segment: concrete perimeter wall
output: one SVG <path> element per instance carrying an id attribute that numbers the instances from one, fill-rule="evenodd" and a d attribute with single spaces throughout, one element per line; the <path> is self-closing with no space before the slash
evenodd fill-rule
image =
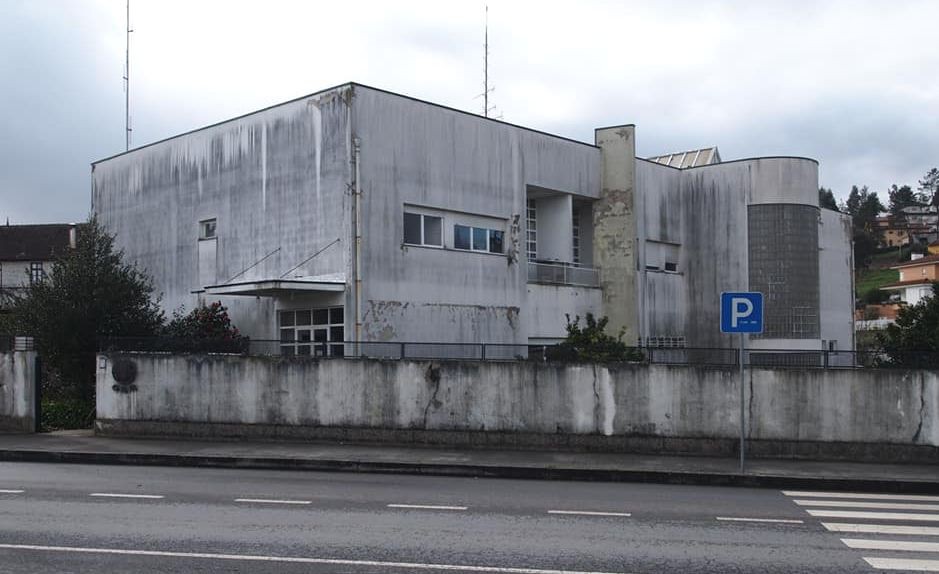
<path id="1" fill-rule="evenodd" d="M 36 353 L 31 351 L 0 352 L 0 432 L 34 432 L 35 368 Z"/>
<path id="2" fill-rule="evenodd" d="M 112 354 L 98 361 L 96 430 L 100 434 L 255 437 L 408 442 L 456 446 L 488 446 L 729 455 L 735 452 L 739 430 L 739 389 L 735 370 L 635 364 L 608 366 L 529 363 L 344 360 L 287 360 L 275 357 L 195 356 Z M 939 373 L 930 371 L 753 369 L 748 384 L 748 436 L 753 456 L 939 462 Z"/>

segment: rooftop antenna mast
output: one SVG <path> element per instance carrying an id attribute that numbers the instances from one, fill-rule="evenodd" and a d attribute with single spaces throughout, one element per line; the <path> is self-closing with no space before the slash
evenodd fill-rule
<path id="1" fill-rule="evenodd" d="M 489 86 L 488 73 L 488 58 L 489 54 L 488 41 L 488 3 L 485 6 L 485 25 L 484 48 L 484 91 L 481 95 L 484 101 L 483 110 L 484 117 L 490 117 L 490 114 L 496 110 L 495 106 L 489 106 L 489 94 L 493 92 L 495 88 Z M 501 118 L 501 113 L 500 115 L 496 118 Z"/>
<path id="2" fill-rule="evenodd" d="M 129 79 L 130 75 L 129 70 L 129 41 L 130 35 L 133 31 L 130 27 L 130 0 L 126 1 L 126 35 L 125 68 L 125 73 L 123 77 L 125 90 L 125 126 L 126 150 L 129 150 L 131 143 L 131 135 L 132 129 L 130 124 L 129 101 L 130 84 Z"/>

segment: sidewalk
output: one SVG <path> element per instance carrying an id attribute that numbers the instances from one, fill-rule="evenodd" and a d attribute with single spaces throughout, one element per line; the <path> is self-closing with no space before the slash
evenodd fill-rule
<path id="1" fill-rule="evenodd" d="M 0 435 L 0 462 L 43 462 L 237 468 L 388 473 L 480 477 L 724 485 L 799 489 L 939 493 L 939 466 L 774 460 L 765 459 L 748 461 L 746 472 L 740 475 L 736 459 L 683 456 L 665 456 L 601 453 L 489 450 L 454 450 L 397 445 L 383 445 L 226 441 L 197 441 L 95 437 L 90 430 L 27 435 Z"/>

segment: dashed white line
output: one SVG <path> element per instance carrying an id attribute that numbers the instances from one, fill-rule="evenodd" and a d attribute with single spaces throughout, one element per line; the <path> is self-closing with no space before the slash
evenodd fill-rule
<path id="1" fill-rule="evenodd" d="M 911 541 L 885 540 L 855 539 L 840 539 L 844 544 L 851 548 L 858 549 L 874 550 L 897 551 L 930 552 L 939 552 L 939 543 Z"/>
<path id="2" fill-rule="evenodd" d="M 469 508 L 465 506 L 433 505 L 403 504 L 388 504 L 387 507 L 389 508 L 412 509 L 433 510 L 458 511 L 464 511 Z"/>
<path id="3" fill-rule="evenodd" d="M 163 499 L 164 495 L 135 494 L 113 493 L 90 493 L 89 496 L 93 497 L 116 498 L 139 499 Z"/>
<path id="4" fill-rule="evenodd" d="M 930 572 L 939 572 L 939 560 L 906 559 L 888 558 L 872 558 L 864 557 L 863 559 L 876 569 L 887 570 L 900 570 Z"/>
<path id="5" fill-rule="evenodd" d="M 876 524 L 831 523 L 823 522 L 821 525 L 831 532 L 854 533 L 912 535 L 939 536 L 939 527 L 890 525 Z"/>
<path id="6" fill-rule="evenodd" d="M 0 544 L 0 549 L 58 552 L 145 556 L 238 561 L 270 562 L 349 566 L 364 566 L 376 568 L 396 568 L 418 570 L 458 571 L 500 574 L 615 574 L 606 572 L 587 572 L 566 570 L 467 565 L 396 562 L 361 560 L 329 559 L 325 558 L 227 554 L 121 549 L 6 544 Z"/>
<path id="7" fill-rule="evenodd" d="M 290 500 L 268 499 L 238 498 L 234 502 L 243 503 L 272 504 L 289 505 L 308 505 L 313 502 L 309 500 Z"/>
<path id="8" fill-rule="evenodd" d="M 0 489 L 0 494 L 21 494 L 25 492 L 24 490 L 18 489 Z"/>
<path id="9" fill-rule="evenodd" d="M 757 518 L 735 517 L 715 517 L 719 521 L 751 522 L 758 523 L 769 523 L 792 524 L 804 524 L 804 520 L 794 519 L 779 519 Z"/>
<path id="10" fill-rule="evenodd" d="M 814 507 L 841 508 L 859 508 L 901 510 L 939 511 L 939 505 L 932 504 L 882 502 L 846 501 L 805 500 L 796 499 L 792 501 L 799 506 Z"/>
<path id="11" fill-rule="evenodd" d="M 939 514 L 898 513 L 855 511 L 807 510 L 806 511 L 812 516 L 826 518 L 843 518 L 864 519 L 887 520 L 924 521 L 931 522 L 939 522 Z"/>
<path id="12" fill-rule="evenodd" d="M 563 510 L 548 510 L 547 514 L 564 515 L 577 515 L 607 517 L 631 517 L 631 513 L 617 512 L 593 511 Z"/>
<path id="13" fill-rule="evenodd" d="M 827 498 L 885 500 L 929 501 L 939 502 L 939 496 L 915 495 L 875 494 L 853 493 L 829 492 L 807 491 L 781 491 L 785 496 L 804 498 Z"/>

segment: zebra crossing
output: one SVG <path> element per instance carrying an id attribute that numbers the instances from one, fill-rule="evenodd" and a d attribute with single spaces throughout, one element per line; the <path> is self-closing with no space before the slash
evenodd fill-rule
<path id="1" fill-rule="evenodd" d="M 939 527 L 930 523 L 939 523 L 939 496 L 852 493 L 785 490 L 781 492 L 809 515 L 822 520 L 821 524 L 827 530 L 847 537 L 839 539 L 848 547 L 862 551 L 862 559 L 876 570 L 923 572 L 939 572 Z"/>

